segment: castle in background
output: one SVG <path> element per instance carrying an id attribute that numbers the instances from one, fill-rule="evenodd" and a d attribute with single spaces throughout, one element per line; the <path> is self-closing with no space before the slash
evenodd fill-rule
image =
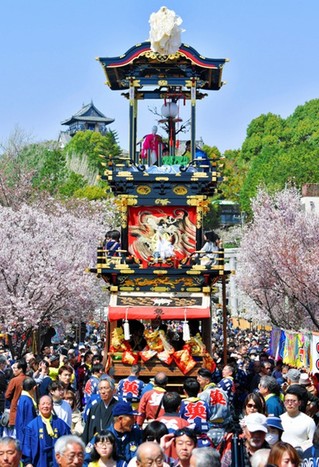
<path id="1" fill-rule="evenodd" d="M 107 126 L 114 122 L 116 120 L 106 116 L 94 106 L 93 101 L 91 103 L 83 106 L 80 110 L 69 118 L 61 122 L 61 125 L 67 125 L 68 129 L 60 132 L 59 139 L 59 145 L 63 148 L 78 131 L 93 131 L 98 132 L 105 136 L 108 130 Z"/>

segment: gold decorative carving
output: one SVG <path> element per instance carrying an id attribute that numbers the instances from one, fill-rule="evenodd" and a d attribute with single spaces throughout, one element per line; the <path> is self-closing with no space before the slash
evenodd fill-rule
<path id="1" fill-rule="evenodd" d="M 133 177 L 131 172 L 127 171 L 120 171 L 119 173 L 118 171 L 118 176 L 121 177 L 125 177 L 126 179 L 133 180 Z"/>
<path id="2" fill-rule="evenodd" d="M 186 195 L 188 191 L 186 187 L 182 185 L 178 185 L 173 188 L 173 192 L 177 195 Z"/>
<path id="3" fill-rule="evenodd" d="M 165 198 L 167 199 L 159 199 L 161 198 L 157 199 L 156 198 L 155 203 L 156 205 L 160 205 L 165 206 L 169 204 L 170 204 L 172 203 L 168 200 L 170 199 Z"/>
<path id="4" fill-rule="evenodd" d="M 155 60 L 161 62 L 174 61 L 180 58 L 181 56 L 180 52 L 177 51 L 176 53 L 167 55 L 162 55 L 157 52 L 155 52 L 150 50 L 140 54 L 140 56 L 145 55 L 147 58 Z"/>
<path id="5" fill-rule="evenodd" d="M 195 285 L 201 285 L 202 278 L 194 277 L 195 278 L 187 277 L 178 277 L 175 279 L 166 276 L 161 278 L 157 277 L 151 279 L 138 277 L 119 277 L 118 279 L 122 286 L 131 287 L 137 290 L 138 288 L 143 287 L 163 287 L 164 291 L 168 291 L 175 288 L 179 286 L 190 287 Z"/>
<path id="6" fill-rule="evenodd" d="M 148 195 L 151 191 L 151 187 L 150 187 L 146 185 L 141 185 L 139 186 L 138 186 L 136 191 L 137 191 L 138 194 L 143 195 Z"/>
<path id="7" fill-rule="evenodd" d="M 116 198 L 115 197 L 115 202 L 119 209 L 120 215 L 120 221 L 122 229 L 127 227 L 127 214 L 128 206 L 133 206 L 137 204 L 137 196 L 133 195 L 121 195 L 120 197 Z"/>
<path id="8" fill-rule="evenodd" d="M 153 291 L 160 292 L 169 292 L 171 290 L 170 287 L 153 287 L 149 290 Z"/>

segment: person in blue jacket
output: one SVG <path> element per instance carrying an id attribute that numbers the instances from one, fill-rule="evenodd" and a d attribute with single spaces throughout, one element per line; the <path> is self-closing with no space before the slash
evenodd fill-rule
<path id="1" fill-rule="evenodd" d="M 266 405 L 266 412 L 268 416 L 272 416 L 279 417 L 285 412 L 285 409 L 282 401 L 280 397 L 280 386 L 275 378 L 271 376 L 265 375 L 261 377 L 260 382 L 258 388 L 260 394 L 264 397 Z"/>
<path id="2" fill-rule="evenodd" d="M 204 172 L 208 172 L 211 166 L 209 158 L 207 154 L 201 149 L 197 147 L 195 147 L 194 165 L 198 168 L 203 168 Z M 190 140 L 186 142 L 185 147 L 185 151 L 183 155 L 186 153 L 191 153 L 191 142 Z"/>
<path id="3" fill-rule="evenodd" d="M 20 442 L 21 446 L 25 445 L 24 444 L 24 440 L 26 427 L 37 415 L 36 408 L 37 410 L 37 405 L 35 399 L 36 393 L 35 395 L 37 385 L 34 379 L 28 376 L 23 382 L 22 387 L 22 392 L 20 397 L 18 400 L 15 430 L 16 428 L 16 437 Z"/>
<path id="4" fill-rule="evenodd" d="M 27 425 L 25 433 L 24 444 L 22 448 L 24 465 L 27 467 L 58 467 L 54 454 L 54 445 L 59 437 L 70 434 L 70 427 L 62 420 L 52 413 L 53 411 L 53 400 L 48 396 L 43 396 L 39 402 L 39 415 Z"/>
<path id="5" fill-rule="evenodd" d="M 113 417 L 114 423 L 106 427 L 115 436 L 117 456 L 118 460 L 124 460 L 128 463 L 132 458 L 136 456 L 137 447 L 142 443 L 142 431 L 135 423 L 135 417 L 138 413 L 133 410 L 131 404 L 120 400 L 113 408 Z M 91 455 L 96 439 L 95 435 L 87 445 L 84 466 L 87 466 L 91 460 Z"/>
<path id="6" fill-rule="evenodd" d="M 133 408 L 137 408 L 140 400 L 142 391 L 144 387 L 144 382 L 139 379 L 139 375 L 141 368 L 139 364 L 133 364 L 131 368 L 131 372 L 128 377 L 120 380 L 117 386 L 117 395 L 119 400 L 127 402 L 132 404 Z"/>

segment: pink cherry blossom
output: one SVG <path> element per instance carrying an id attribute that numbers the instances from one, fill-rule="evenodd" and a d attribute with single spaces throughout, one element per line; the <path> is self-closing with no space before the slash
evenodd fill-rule
<path id="1" fill-rule="evenodd" d="M 241 243 L 237 281 L 239 289 L 247 295 L 251 302 L 248 310 L 255 319 L 261 316 L 267 317 L 274 325 L 293 330 L 310 329 L 319 330 L 319 216 L 315 213 L 305 212 L 302 206 L 299 193 L 296 189 L 289 188 L 272 195 L 260 190 L 252 205 L 254 214 L 253 221 L 245 229 Z"/>

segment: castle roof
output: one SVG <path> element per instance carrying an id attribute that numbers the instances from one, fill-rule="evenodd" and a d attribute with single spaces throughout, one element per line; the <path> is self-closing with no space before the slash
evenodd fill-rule
<path id="1" fill-rule="evenodd" d="M 69 118 L 61 122 L 62 125 L 71 125 L 76 122 L 86 122 L 99 123 L 103 123 L 107 125 L 113 123 L 114 119 L 106 117 L 104 114 L 95 107 L 91 100 L 91 103 L 83 106 L 80 110 Z"/>

